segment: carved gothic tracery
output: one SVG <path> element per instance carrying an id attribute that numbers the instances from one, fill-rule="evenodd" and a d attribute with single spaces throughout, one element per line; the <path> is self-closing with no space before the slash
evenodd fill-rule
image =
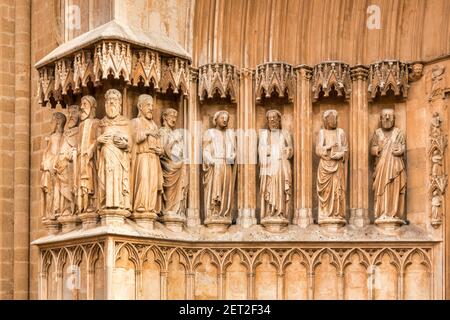
<path id="1" fill-rule="evenodd" d="M 257 66 L 255 78 L 256 78 L 256 101 L 260 102 L 262 97 L 269 98 L 271 97 L 272 93 L 277 92 L 279 97 L 283 97 L 287 94 L 290 103 L 293 101 L 295 89 L 295 75 L 293 67 L 286 63 L 277 63 L 267 63 Z"/>
<path id="2" fill-rule="evenodd" d="M 390 89 L 396 97 L 401 95 L 403 98 L 407 98 L 408 88 L 408 64 L 395 60 L 387 60 L 371 64 L 369 71 L 369 77 L 368 81 L 369 83 L 368 90 L 372 99 L 375 98 L 378 93 L 382 96 L 385 96 Z"/>
<path id="3" fill-rule="evenodd" d="M 215 93 L 219 93 L 221 98 L 226 98 L 228 94 L 232 102 L 236 102 L 238 96 L 239 84 L 239 74 L 236 67 L 230 64 L 214 63 L 216 64 L 209 64 L 199 67 L 199 78 L 198 93 L 200 101 L 202 101 L 206 98 L 213 98 Z"/>
<path id="4" fill-rule="evenodd" d="M 346 98 L 350 98 L 351 88 L 350 69 L 348 64 L 343 63 L 339 62 L 326 62 L 316 65 L 313 70 L 312 83 L 313 98 L 316 100 L 319 99 L 320 93 L 323 92 L 323 97 L 328 97 L 331 91 L 335 90 L 338 96 L 343 96 Z"/>
<path id="5" fill-rule="evenodd" d="M 442 122 L 439 113 L 435 112 L 433 116 L 430 127 L 428 156 L 429 158 L 431 171 L 429 179 L 429 192 L 431 200 L 431 225 L 436 228 L 442 224 L 442 215 L 444 207 L 444 196 L 448 181 L 447 175 L 445 171 L 444 161 L 446 148 L 448 143 L 447 136 L 443 131 L 441 126 Z"/>

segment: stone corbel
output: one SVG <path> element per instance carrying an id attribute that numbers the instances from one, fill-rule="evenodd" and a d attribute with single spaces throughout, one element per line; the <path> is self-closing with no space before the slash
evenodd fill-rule
<path id="1" fill-rule="evenodd" d="M 257 66 L 255 75 L 256 83 L 256 88 L 255 93 L 257 102 L 260 102 L 262 97 L 269 98 L 271 97 L 272 93 L 277 92 L 279 96 L 283 98 L 287 95 L 289 102 L 293 102 L 295 94 L 295 74 L 293 66 L 289 64 L 280 62 L 269 62 Z"/>
<path id="2" fill-rule="evenodd" d="M 313 69 L 312 84 L 313 99 L 318 100 L 322 92 L 324 97 L 328 97 L 333 90 L 337 93 L 337 96 L 343 96 L 347 99 L 350 99 L 351 89 L 350 68 L 348 64 L 341 62 L 326 62 L 315 65 Z"/>
<path id="3" fill-rule="evenodd" d="M 214 63 L 212 64 L 207 64 L 199 67 L 199 76 L 198 95 L 201 102 L 203 102 L 205 98 L 212 99 L 215 93 L 219 93 L 221 98 L 227 98 L 228 95 L 234 104 L 238 99 L 239 87 L 239 73 L 237 69 L 234 65 L 222 63 Z"/>
<path id="4" fill-rule="evenodd" d="M 408 82 L 409 78 L 409 65 L 397 60 L 386 60 L 371 64 L 369 70 L 368 89 L 371 99 L 373 99 L 379 94 L 384 97 L 390 89 L 391 89 L 395 96 L 401 96 L 406 99 L 409 86 Z M 413 75 L 414 79 L 417 75 Z"/>

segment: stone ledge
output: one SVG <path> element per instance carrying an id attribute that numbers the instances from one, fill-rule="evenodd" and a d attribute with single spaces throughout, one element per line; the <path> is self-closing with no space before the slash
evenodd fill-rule
<path id="1" fill-rule="evenodd" d="M 206 226 L 191 227 L 180 232 L 173 232 L 157 221 L 153 230 L 143 229 L 131 220 L 127 220 L 122 226 L 100 226 L 90 229 L 84 230 L 79 227 L 75 230 L 62 234 L 45 236 L 33 241 L 31 245 L 45 245 L 74 240 L 86 239 L 103 236 L 121 236 L 145 239 L 166 240 L 182 242 L 209 243 L 207 242 L 222 243 L 226 242 L 239 243 L 246 242 L 251 243 L 314 242 L 337 242 L 360 243 L 368 242 L 375 243 L 391 242 L 400 243 L 423 242 L 441 242 L 441 239 L 431 237 L 422 229 L 416 226 L 404 226 L 393 232 L 387 233 L 373 225 L 360 228 L 347 225 L 336 232 L 330 232 L 316 225 L 311 225 L 306 228 L 301 228 L 295 225 L 289 225 L 285 233 L 275 234 L 267 231 L 260 225 L 256 225 L 249 228 L 243 228 L 238 225 L 231 225 L 227 232 L 222 234 L 208 230 Z"/>

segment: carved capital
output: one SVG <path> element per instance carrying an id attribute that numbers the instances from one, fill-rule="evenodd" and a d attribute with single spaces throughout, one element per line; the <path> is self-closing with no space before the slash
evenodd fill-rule
<path id="1" fill-rule="evenodd" d="M 368 90 L 372 99 L 375 98 L 378 93 L 382 96 L 385 96 L 389 90 L 392 90 L 395 96 L 400 96 L 407 97 L 408 87 L 408 64 L 396 60 L 388 60 L 384 61 L 378 62 L 370 65 L 368 84 Z"/>
<path id="2" fill-rule="evenodd" d="M 221 98 L 226 98 L 228 95 L 233 103 L 237 100 L 239 87 L 239 73 L 237 69 L 234 65 L 221 63 L 215 63 L 213 64 L 207 64 L 199 67 L 199 81 L 198 94 L 200 101 L 204 101 L 205 98 L 213 98 L 214 94 L 218 93 Z"/>
<path id="3" fill-rule="evenodd" d="M 255 74 L 255 70 L 254 70 L 250 68 L 241 68 L 239 73 L 240 77 L 240 79 L 249 78 L 247 77 L 253 78 Z"/>
<path id="4" fill-rule="evenodd" d="M 301 78 L 308 81 L 311 80 L 312 76 L 313 68 L 310 66 L 303 64 L 301 65 L 299 65 L 294 68 L 295 71 L 297 76 L 297 79 Z"/>
<path id="5" fill-rule="evenodd" d="M 350 74 L 351 78 L 353 81 L 360 80 L 367 80 L 369 73 L 369 69 L 367 66 L 361 65 L 355 65 L 357 66 L 352 66 L 350 69 Z"/>
<path id="6" fill-rule="evenodd" d="M 325 62 L 314 66 L 313 70 L 312 85 L 313 97 L 316 101 L 322 92 L 324 97 L 328 97 L 331 91 L 335 91 L 338 96 L 343 96 L 346 98 L 350 97 L 351 90 L 350 69 L 348 64 L 340 62 Z"/>
<path id="7" fill-rule="evenodd" d="M 271 97 L 272 93 L 277 92 L 280 97 L 285 97 L 286 94 L 290 102 L 293 101 L 295 90 L 295 77 L 294 68 L 290 64 L 278 62 L 271 62 L 259 65 L 258 65 L 255 73 L 256 83 L 256 101 L 260 101 L 262 96 L 269 98 Z"/>
<path id="8" fill-rule="evenodd" d="M 190 82 L 197 82 L 199 74 L 199 72 L 198 68 L 190 67 L 189 68 L 189 78 Z"/>

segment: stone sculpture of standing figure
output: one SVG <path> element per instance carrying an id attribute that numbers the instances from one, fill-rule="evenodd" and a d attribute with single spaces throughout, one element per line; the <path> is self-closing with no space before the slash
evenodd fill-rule
<path id="1" fill-rule="evenodd" d="M 288 225 L 289 217 L 289 205 L 292 194 L 292 174 L 290 160 L 293 155 L 293 149 L 292 140 L 289 132 L 281 128 L 281 113 L 276 110 L 269 110 L 266 115 L 268 125 L 268 129 L 261 130 L 259 140 L 258 150 L 260 165 L 260 188 L 261 210 L 261 224 L 269 230 L 276 231 L 280 231 Z"/>
<path id="2" fill-rule="evenodd" d="M 155 220 L 161 212 L 162 204 L 163 182 L 163 176 L 160 161 L 160 156 L 163 152 L 160 139 L 158 128 L 153 119 L 153 98 L 149 95 L 143 94 L 138 97 L 137 105 L 139 112 L 138 117 L 132 120 L 133 133 L 135 142 L 132 160 L 133 180 L 132 184 L 133 192 L 133 217 L 138 224 L 151 229 Z"/>
<path id="3" fill-rule="evenodd" d="M 346 212 L 346 191 L 347 169 L 348 142 L 344 130 L 337 127 L 338 121 L 338 114 L 336 110 L 328 110 L 323 113 L 323 127 L 319 132 L 316 147 L 316 155 L 320 157 L 317 174 L 318 216 L 318 224 L 335 228 L 346 224 L 345 216 Z"/>
<path id="4" fill-rule="evenodd" d="M 214 114 L 213 123 L 216 128 L 210 128 L 204 133 L 203 140 L 203 179 L 205 211 L 205 225 L 213 228 L 219 231 L 224 231 L 232 223 L 231 212 L 236 172 L 235 173 L 236 144 L 234 131 L 228 129 L 229 115 L 227 111 L 219 111 Z"/>
<path id="5" fill-rule="evenodd" d="M 88 95 L 81 98 L 78 149 L 78 154 L 77 165 L 79 169 L 79 173 L 77 177 L 77 205 L 80 215 L 80 219 L 84 222 L 95 224 L 97 217 L 95 211 L 97 207 L 96 199 L 97 195 L 97 172 L 96 168 L 97 158 L 97 140 L 99 120 L 95 118 L 97 103 L 93 96 Z"/>
<path id="6" fill-rule="evenodd" d="M 62 224 L 63 232 L 68 231 L 76 226 L 78 219 L 76 215 L 77 210 L 76 205 L 76 178 L 78 174 L 77 161 L 77 149 L 79 129 L 78 127 L 79 121 L 79 107 L 76 105 L 72 105 L 68 107 L 69 118 L 62 137 L 58 155 L 55 166 L 56 176 L 56 184 L 55 201 L 59 208 L 59 212 L 60 216 L 57 220 Z"/>
<path id="7" fill-rule="evenodd" d="M 45 138 L 47 145 L 44 151 L 40 169 L 42 173 L 40 186 L 41 188 L 43 197 L 42 202 L 43 206 L 42 210 L 44 223 L 52 225 L 53 227 L 57 227 L 58 223 L 56 221 L 58 209 L 54 205 L 55 173 L 55 166 L 59 151 L 59 148 L 66 120 L 66 116 L 60 112 L 55 112 L 52 117 L 51 132 L 49 136 Z"/>
<path id="8" fill-rule="evenodd" d="M 99 149 L 98 164 L 98 188 L 100 210 L 100 214 L 105 223 L 114 222 L 123 222 L 125 217 L 129 215 L 131 207 L 130 174 L 130 154 L 131 144 L 130 123 L 128 119 L 121 115 L 122 109 L 122 95 L 117 89 L 109 89 L 105 95 L 105 109 L 106 115 L 99 123 L 99 134 L 97 141 Z"/>
<path id="9" fill-rule="evenodd" d="M 181 230 L 186 219 L 185 214 L 187 190 L 187 184 L 184 163 L 184 139 L 180 130 L 174 130 L 178 113 L 175 109 L 167 108 L 161 113 L 161 120 L 162 126 L 159 131 L 164 152 L 161 158 L 161 163 L 164 179 L 163 209 L 164 221 L 167 227 L 175 231 Z"/>
<path id="10" fill-rule="evenodd" d="M 395 117 L 393 109 L 383 109 L 380 116 L 381 128 L 376 129 L 371 142 L 371 154 L 376 157 L 373 179 L 374 205 L 375 224 L 387 227 L 394 227 L 403 224 L 404 205 L 406 189 L 406 173 L 403 158 L 406 148 L 406 143 L 404 133 L 399 128 L 395 127 Z"/>

